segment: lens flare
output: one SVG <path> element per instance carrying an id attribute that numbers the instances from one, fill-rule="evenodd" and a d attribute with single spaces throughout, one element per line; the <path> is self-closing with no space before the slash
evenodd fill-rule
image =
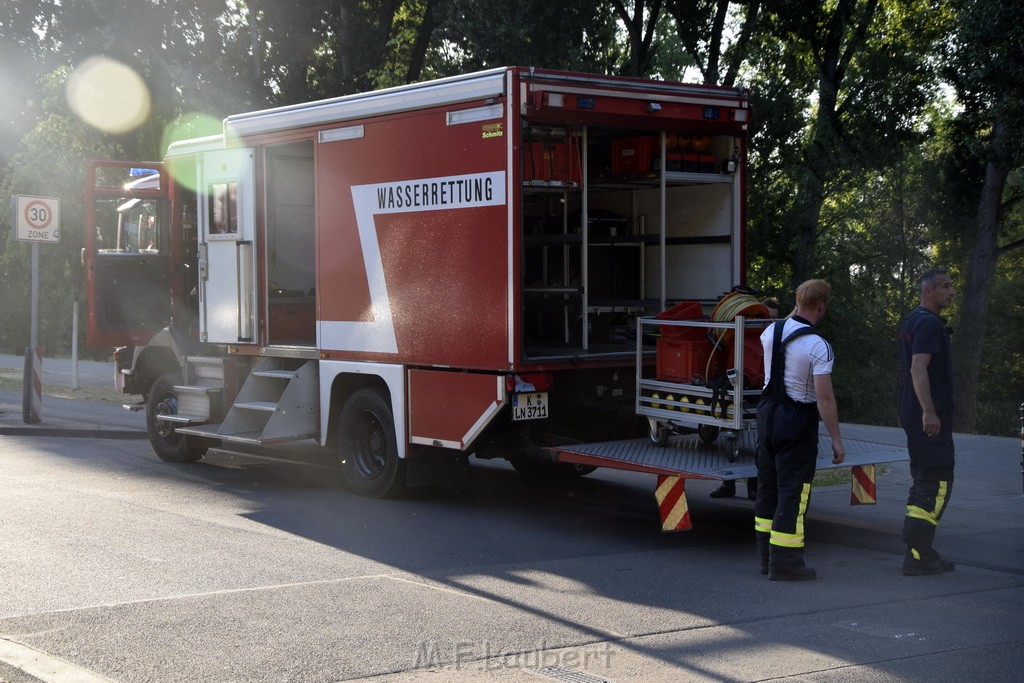
<path id="1" fill-rule="evenodd" d="M 166 150 L 172 143 L 187 140 L 222 134 L 222 122 L 210 115 L 198 112 L 190 112 L 181 115 L 176 118 L 164 128 L 161 140 L 162 144 L 161 149 Z"/>
<path id="2" fill-rule="evenodd" d="M 125 133 L 141 125 L 149 115 L 151 104 L 149 92 L 142 78 L 129 66 L 109 58 L 95 57 L 87 60 L 77 67 L 67 84 L 66 95 L 70 108 L 86 123 L 107 133 Z"/>

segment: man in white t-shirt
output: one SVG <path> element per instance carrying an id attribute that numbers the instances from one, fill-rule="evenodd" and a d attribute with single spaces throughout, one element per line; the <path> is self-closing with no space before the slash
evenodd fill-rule
<path id="1" fill-rule="evenodd" d="M 757 464 L 759 482 L 755 506 L 755 526 L 762 573 L 769 574 L 769 579 L 783 581 L 816 579 L 816 571 L 804 563 L 804 521 L 816 468 L 819 414 L 832 439 L 833 463 L 842 463 L 845 458 L 845 449 L 840 436 L 837 409 L 831 379 L 834 357 L 831 346 L 813 327 L 824 318 L 831 287 L 823 280 L 807 280 L 796 289 L 796 309 L 790 316 L 771 325 L 760 335 L 764 350 L 765 378 L 764 394 L 757 410 L 758 443 Z"/>

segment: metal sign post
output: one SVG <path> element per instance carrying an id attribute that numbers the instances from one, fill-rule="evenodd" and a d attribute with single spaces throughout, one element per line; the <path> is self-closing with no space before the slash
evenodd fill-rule
<path id="1" fill-rule="evenodd" d="M 31 266 L 30 345 L 26 351 L 26 361 L 23 397 L 23 414 L 25 423 L 40 422 L 41 392 L 41 383 L 38 379 L 42 360 L 42 352 L 38 344 L 39 266 L 38 243 L 58 243 L 60 239 L 59 202 L 57 198 L 14 195 L 12 199 L 12 231 L 16 240 L 31 242 Z"/>

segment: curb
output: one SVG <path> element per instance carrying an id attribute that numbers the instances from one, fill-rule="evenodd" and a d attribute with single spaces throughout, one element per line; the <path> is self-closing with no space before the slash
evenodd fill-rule
<path id="1" fill-rule="evenodd" d="M 142 431 L 134 430 L 104 430 L 49 427 L 8 427 L 0 426 L 0 435 L 19 436 L 29 435 L 34 436 L 46 436 L 82 438 L 117 439 L 135 439 L 142 440 L 148 438 L 148 434 Z"/>

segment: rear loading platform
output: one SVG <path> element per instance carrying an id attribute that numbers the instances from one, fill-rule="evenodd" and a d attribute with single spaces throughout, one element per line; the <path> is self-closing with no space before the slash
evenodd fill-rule
<path id="1" fill-rule="evenodd" d="M 758 476 L 755 461 L 756 433 L 753 429 L 724 436 L 710 443 L 695 435 L 674 436 L 664 445 L 659 445 L 650 439 L 641 439 L 562 446 L 550 449 L 558 462 L 658 474 L 655 496 L 659 505 L 663 531 L 680 531 L 692 528 L 685 492 L 687 479 L 720 480 L 735 480 Z M 875 504 L 875 464 L 905 461 L 909 458 L 907 450 L 880 443 L 843 439 L 847 454 L 843 464 L 832 464 L 831 438 L 823 434 L 819 438 L 817 470 L 851 468 L 851 505 Z"/>

